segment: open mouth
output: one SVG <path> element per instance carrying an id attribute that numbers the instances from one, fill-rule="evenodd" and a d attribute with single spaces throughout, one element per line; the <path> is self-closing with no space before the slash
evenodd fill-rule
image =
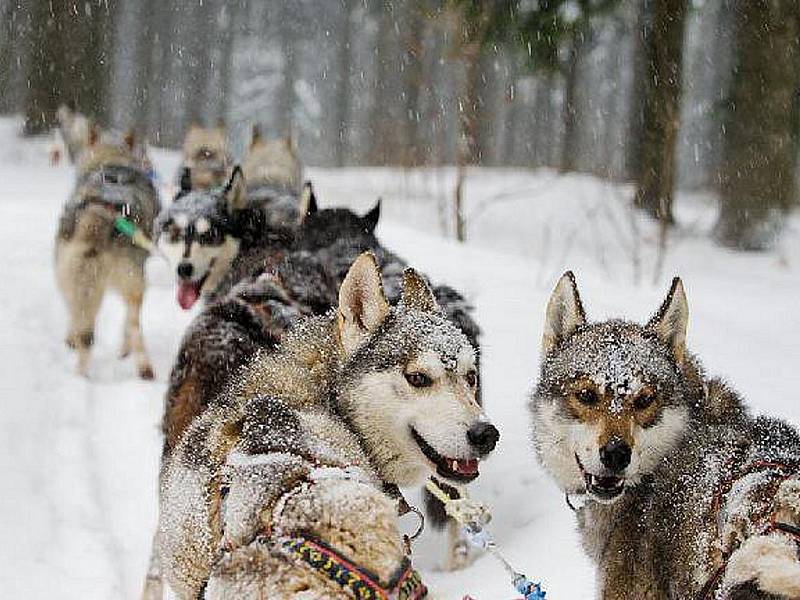
<path id="1" fill-rule="evenodd" d="M 444 478 L 459 482 L 468 482 L 473 480 L 478 477 L 479 473 L 478 466 L 478 460 L 474 458 L 470 459 L 458 459 L 447 457 L 439 453 L 429 444 L 424 439 L 414 428 L 411 428 L 411 434 L 423 454 L 429 461 L 435 465 L 437 474 Z"/>
<path id="2" fill-rule="evenodd" d="M 603 501 L 610 501 L 615 499 L 623 493 L 625 488 L 625 478 L 617 476 L 609 475 L 598 476 L 587 472 L 584 468 L 577 454 L 575 454 L 576 461 L 584 478 L 587 492 L 592 495 Z"/>
<path id="3" fill-rule="evenodd" d="M 200 296 L 203 285 L 208 277 L 209 273 L 207 273 L 199 281 L 185 280 L 179 280 L 177 290 L 177 301 L 183 310 L 188 310 L 196 303 Z"/>

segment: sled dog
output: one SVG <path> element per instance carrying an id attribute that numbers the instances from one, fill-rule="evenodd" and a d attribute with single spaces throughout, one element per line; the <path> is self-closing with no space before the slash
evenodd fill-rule
<path id="1" fill-rule="evenodd" d="M 407 561 L 395 517 L 395 505 L 382 491 L 422 483 L 430 474 L 457 485 L 477 478 L 480 459 L 493 450 L 500 434 L 484 417 L 475 397 L 478 382 L 474 349 L 467 339 L 443 314 L 423 277 L 409 268 L 404 275 L 400 303 L 392 307 L 386 300 L 375 256 L 366 253 L 356 260 L 341 285 L 337 308 L 326 315 L 300 320 L 276 351 L 264 353 L 245 368 L 218 401 L 193 422 L 166 461 L 161 483 L 160 552 L 167 579 L 179 597 L 343 598 L 397 596 L 401 598 L 423 598 L 424 588 Z"/>
<path id="2" fill-rule="evenodd" d="M 214 127 L 203 127 L 195 123 L 190 126 L 184 139 L 182 164 L 179 173 L 181 177 L 185 169 L 189 169 L 191 176 L 191 187 L 203 189 L 224 185 L 229 177 L 232 162 L 228 147 L 226 127 L 221 123 Z"/>
<path id="3" fill-rule="evenodd" d="M 302 165 L 294 142 L 291 137 L 273 139 L 264 139 L 258 126 L 253 126 L 250 144 L 242 165 L 248 184 L 256 190 L 260 186 L 276 189 L 282 188 L 295 197 L 300 193 L 303 181 L 302 176 Z"/>
<path id="4" fill-rule="evenodd" d="M 540 378 L 531 401 L 533 439 L 539 461 L 567 495 L 567 501 L 574 507 L 584 548 L 598 568 L 599 598 L 621 600 L 800 599 L 800 437 L 795 429 L 777 419 L 751 416 L 741 398 L 720 380 L 706 378 L 697 359 L 686 348 L 688 305 L 682 282 L 676 277 L 663 304 L 645 326 L 621 320 L 589 323 L 572 273 L 566 273 L 559 281 L 546 309 Z"/>
<path id="5" fill-rule="evenodd" d="M 94 338 L 95 321 L 105 290 L 111 288 L 119 292 L 127 305 L 122 356 L 132 353 L 140 376 L 145 379 L 153 379 L 153 371 L 144 346 L 140 324 L 140 314 L 145 288 L 145 262 L 149 253 L 135 245 L 115 228 L 115 219 L 123 217 L 148 233 L 159 210 L 158 195 L 150 180 L 140 167 L 140 159 L 134 156 L 135 138 L 130 132 L 121 146 L 98 142 L 97 132 L 93 130 L 88 147 L 82 156 L 75 188 L 61 214 L 56 240 L 55 267 L 57 282 L 68 308 L 69 326 L 66 343 L 78 352 L 78 371 L 85 376 L 88 372 L 90 351 Z"/>

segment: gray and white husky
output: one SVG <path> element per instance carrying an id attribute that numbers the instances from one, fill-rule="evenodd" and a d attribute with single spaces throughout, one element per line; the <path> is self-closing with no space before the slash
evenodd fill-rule
<path id="1" fill-rule="evenodd" d="M 401 302 L 393 307 L 386 301 L 376 257 L 366 252 L 354 262 L 340 289 L 337 308 L 326 315 L 301 320 L 276 351 L 264 353 L 247 366 L 217 402 L 194 421 L 165 461 L 161 489 L 160 549 L 163 571 L 173 590 L 182 597 L 350 598 L 357 592 L 348 579 L 302 560 L 292 549 L 307 541 L 352 565 L 388 598 L 407 582 L 404 598 L 422 598 L 422 588 L 398 574 L 408 572 L 392 504 L 381 490 L 420 484 L 432 474 L 454 485 L 477 478 L 480 460 L 493 450 L 500 434 L 485 418 L 475 396 L 478 382 L 474 349 L 465 335 L 443 315 L 426 281 L 411 268 L 405 272 Z"/>
<path id="2" fill-rule="evenodd" d="M 576 514 L 584 548 L 598 566 L 598 598 L 623 600 L 800 599 L 800 437 L 795 429 L 776 419 L 750 416 L 742 400 L 721 381 L 705 377 L 698 362 L 686 349 L 688 306 L 682 283 L 677 277 L 661 307 L 645 326 L 621 320 L 588 323 L 573 275 L 567 272 L 558 283 L 548 304 L 543 339 L 541 375 L 530 404 L 533 417 L 533 437 L 539 461 L 564 491 Z"/>

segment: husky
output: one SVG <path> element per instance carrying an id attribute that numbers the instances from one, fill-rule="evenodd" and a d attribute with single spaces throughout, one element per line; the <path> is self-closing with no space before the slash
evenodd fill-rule
<path id="1" fill-rule="evenodd" d="M 183 157 L 179 176 L 183 176 L 187 168 L 191 175 L 191 186 L 196 189 L 203 189 L 221 186 L 228 180 L 232 161 L 228 147 L 226 127 L 221 123 L 214 127 L 203 127 L 193 122 L 189 128 L 184 139 L 183 150 Z"/>
<path id="2" fill-rule="evenodd" d="M 140 168 L 140 161 L 135 155 L 136 141 L 130 133 L 122 146 L 99 143 L 97 131 L 93 131 L 79 167 L 76 186 L 61 214 L 55 247 L 55 269 L 58 286 L 67 304 L 70 320 L 66 343 L 78 353 L 78 372 L 84 375 L 88 373 L 90 350 L 93 343 L 95 320 L 106 288 L 113 288 L 121 294 L 127 306 L 123 343 L 121 355 L 133 354 L 140 377 L 151 380 L 154 374 L 144 346 L 140 324 L 140 314 L 145 288 L 145 263 L 149 252 L 132 244 L 130 240 L 115 229 L 115 219 L 123 216 L 144 231 L 150 231 L 159 208 L 158 193 L 147 176 Z"/>
<path id="3" fill-rule="evenodd" d="M 339 289 L 337 308 L 324 316 L 299 321 L 277 351 L 263 353 L 246 366 L 217 401 L 189 426 L 165 464 L 161 483 L 160 554 L 169 585 L 182 598 L 268 597 L 273 598 L 319 598 L 382 597 L 403 590 L 401 597 L 418 598 L 425 590 L 409 567 L 388 492 L 399 493 L 397 486 L 418 485 L 432 475 L 456 485 L 476 479 L 480 460 L 493 450 L 500 434 L 485 418 L 476 398 L 478 379 L 474 349 L 462 332 L 444 317 L 426 281 L 411 268 L 404 273 L 400 303 L 392 307 L 386 300 L 376 257 L 366 252 L 355 261 Z"/>
<path id="4" fill-rule="evenodd" d="M 251 134 L 251 140 L 242 166 L 248 183 L 255 188 L 260 185 L 264 185 L 278 189 L 282 188 L 296 196 L 300 193 L 303 182 L 302 175 L 302 165 L 293 138 L 289 137 L 269 140 L 264 139 L 258 126 L 254 124 Z"/>
<path id="5" fill-rule="evenodd" d="M 741 398 L 721 380 L 706 378 L 698 360 L 686 348 L 688 305 L 682 281 L 676 277 L 663 304 L 645 326 L 621 320 L 588 323 L 572 272 L 565 274 L 559 281 L 548 304 L 543 337 L 541 375 L 530 404 L 534 445 L 539 461 L 565 493 L 576 514 L 584 548 L 598 568 L 598 598 L 621 600 L 733 599 L 767 600 L 800 598 L 800 437 L 796 429 L 777 419 L 751 416 Z"/>

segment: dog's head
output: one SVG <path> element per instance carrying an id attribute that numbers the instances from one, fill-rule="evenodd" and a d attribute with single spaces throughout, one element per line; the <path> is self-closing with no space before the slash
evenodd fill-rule
<path id="1" fill-rule="evenodd" d="M 688 314 L 686 296 L 680 279 L 675 278 L 664 303 L 645 326 L 617 320 L 588 324 L 572 272 L 566 273 L 559 281 L 548 303 L 543 339 L 541 376 L 532 401 L 534 442 L 541 463 L 568 493 L 586 492 L 600 502 L 611 503 L 620 498 L 628 487 L 634 486 L 659 466 L 667 455 L 680 443 L 691 418 L 692 404 L 697 398 L 695 382 L 686 374 L 692 369 L 685 345 Z"/>
<path id="2" fill-rule="evenodd" d="M 299 247 L 312 252 L 329 247 L 337 243 L 359 248 L 362 251 L 375 247 L 378 243 L 374 233 L 380 217 L 380 199 L 376 202 L 375 206 L 362 216 L 347 208 L 340 208 L 318 209 L 313 193 L 309 202 L 302 201 L 300 211 L 302 220 L 297 235 Z"/>
<path id="3" fill-rule="evenodd" d="M 203 127 L 193 123 L 188 130 L 184 142 L 183 151 L 184 165 L 191 170 L 192 183 L 193 187 L 210 187 L 222 184 L 227 176 L 230 160 L 227 143 L 227 133 L 225 127 L 221 124 L 215 127 Z"/>
<path id="4" fill-rule="evenodd" d="M 341 286 L 336 316 L 338 340 L 344 357 L 338 383 L 338 408 L 364 441 L 364 445 L 384 480 L 401 485 L 412 485 L 433 474 L 451 483 L 464 483 L 477 478 L 479 461 L 493 450 L 499 438 L 498 430 L 486 420 L 476 400 L 478 377 L 474 349 L 461 331 L 443 316 L 428 285 L 416 271 L 409 269 L 404 273 L 402 299 L 396 307 L 390 307 L 384 295 L 379 268 L 373 255 L 365 252 L 355 261 Z"/>
<path id="5" fill-rule="evenodd" d="M 192 189 L 191 173 L 186 169 L 181 178 L 181 190 L 173 202 L 162 210 L 156 222 L 155 238 L 159 249 L 168 259 L 177 279 L 177 300 L 182 308 L 187 309 L 193 306 L 203 292 L 211 291 L 225 273 L 238 248 L 238 239 L 232 235 L 232 226 L 236 212 L 246 207 L 245 183 L 241 170 L 237 165 L 225 187 Z"/>
<path id="6" fill-rule="evenodd" d="M 299 191 L 301 185 L 302 169 L 295 144 L 291 136 L 282 138 L 266 139 L 262 136 L 258 126 L 253 126 L 251 141 L 243 161 L 243 168 L 247 179 L 250 184 L 275 184 L 287 187 L 295 192 Z"/>

